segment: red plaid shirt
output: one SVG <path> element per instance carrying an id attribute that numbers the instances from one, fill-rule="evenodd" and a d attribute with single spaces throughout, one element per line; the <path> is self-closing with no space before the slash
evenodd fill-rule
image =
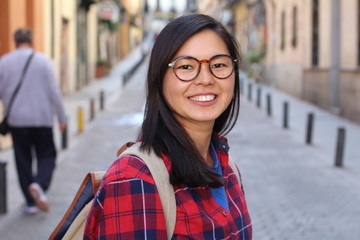
<path id="1" fill-rule="evenodd" d="M 88 216 L 87 223 L 85 229 L 84 239 L 123 239 L 127 240 L 136 239 L 166 239 L 166 227 L 164 215 L 156 186 L 152 177 L 147 167 L 141 159 L 133 156 L 124 156 L 114 162 L 107 172 L 104 178 Z M 252 227 L 243 191 L 239 184 L 236 176 L 228 165 L 228 146 L 225 138 L 219 137 L 213 141 L 222 169 L 226 193 L 230 211 L 228 212 L 222 207 L 218 205 L 212 197 L 210 187 L 189 188 L 183 185 L 174 186 L 177 209 L 176 222 L 174 233 L 172 239 L 231 239 L 252 240 Z M 163 156 L 164 162 L 169 172 L 172 164 L 167 157 Z"/>

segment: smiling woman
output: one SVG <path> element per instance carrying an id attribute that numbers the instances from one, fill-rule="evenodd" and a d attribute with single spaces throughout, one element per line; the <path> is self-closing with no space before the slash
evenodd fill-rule
<path id="1" fill-rule="evenodd" d="M 164 79 L 163 86 L 163 94 L 167 103 L 172 110 L 177 121 L 186 129 L 188 133 L 195 133 L 206 130 L 209 145 L 215 121 L 226 109 L 229 105 L 234 95 L 235 75 L 233 72 L 233 59 L 228 55 L 229 53 L 225 44 L 218 34 L 211 30 L 205 29 L 194 35 L 188 39 L 175 55 L 175 60 L 172 69 L 167 69 Z M 202 158 L 206 159 L 209 151 L 204 149 Z M 210 66 L 201 68 L 201 64 Z M 196 59 L 205 59 L 200 61 Z"/>
<path id="2" fill-rule="evenodd" d="M 141 149 L 146 153 L 154 152 L 162 159 L 174 191 L 176 202 L 176 220 L 174 232 L 170 232 L 171 239 L 235 239 L 248 240 L 252 239 L 252 227 L 240 179 L 236 177 L 237 167 L 233 167 L 228 153 L 229 147 L 226 139 L 223 135 L 228 133 L 236 123 L 239 111 L 239 72 L 238 65 L 240 58 L 236 41 L 219 22 L 209 16 L 198 14 L 191 14 L 179 17 L 165 27 L 159 35 L 152 50 L 147 77 L 147 97 L 144 120 L 138 139 L 141 143 Z M 164 214 L 156 184 L 149 170 L 142 160 L 131 155 L 125 155 L 116 160 L 107 172 L 89 214 L 84 239 L 166 239 L 167 233 Z"/>

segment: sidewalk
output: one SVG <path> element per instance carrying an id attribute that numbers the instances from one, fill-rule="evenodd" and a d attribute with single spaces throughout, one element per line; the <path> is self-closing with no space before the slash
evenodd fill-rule
<path id="1" fill-rule="evenodd" d="M 261 86 L 263 95 L 260 109 L 256 103 L 256 89 L 253 85 L 252 102 L 248 98 L 248 81 L 243 75 L 245 90 L 242 99 L 239 122 L 228 137 L 231 142 L 237 142 L 239 147 L 229 149 L 233 156 L 240 156 L 236 160 L 241 172 L 249 209 L 253 224 L 253 239 L 262 240 L 333 240 L 337 239 L 348 240 L 360 240 L 360 152 L 359 148 L 360 138 L 360 125 L 352 123 L 347 120 L 328 113 L 314 106 L 267 86 Z M 334 158 L 336 130 L 340 126 L 346 127 L 347 135 L 345 142 L 344 167 L 340 168 L 334 167 Z M 305 134 L 306 116 L 309 111 L 313 112 L 315 117 L 313 145 L 305 145 Z M 289 120 L 289 129 L 284 129 L 282 125 L 282 111 L 283 101 L 288 101 L 290 107 Z M 270 93 L 272 97 L 273 115 L 269 118 L 266 113 L 265 94 Z"/>
<path id="2" fill-rule="evenodd" d="M 75 151 L 77 150 L 72 148 L 77 145 L 79 138 L 83 133 L 79 134 L 77 127 L 77 112 L 79 107 L 82 107 L 84 111 L 85 133 L 94 123 L 89 121 L 90 117 L 90 99 L 94 97 L 95 103 L 95 119 L 101 115 L 106 111 L 107 106 L 111 105 L 118 96 L 123 90 L 123 81 L 122 76 L 142 58 L 143 52 L 150 52 L 152 41 L 149 39 L 140 46 L 134 49 L 131 53 L 112 69 L 108 76 L 96 80 L 85 87 L 78 92 L 64 96 L 63 100 L 65 111 L 68 115 L 68 148 L 64 150 L 61 150 L 61 135 L 59 131 L 57 120 L 54 126 L 54 133 L 55 143 L 58 150 L 58 154 L 57 165 L 59 166 L 64 159 L 63 155 L 65 155 L 70 151 Z M 12 148 L 0 151 L 0 159 L 7 161 L 6 172 L 7 170 L 7 213 L 0 215 L 0 232 L 3 227 L 22 214 L 21 208 L 22 208 L 24 201 L 18 182 L 13 155 Z M 100 91 L 104 91 L 105 95 L 105 111 L 101 112 L 99 109 L 99 101 Z M 81 174 L 80 178 L 84 176 Z"/>
<path id="3" fill-rule="evenodd" d="M 271 121 L 279 128 L 283 128 L 283 108 L 284 102 L 288 102 L 289 115 L 288 120 L 289 128 L 283 131 L 288 131 L 294 141 L 305 144 L 307 121 L 307 117 L 308 113 L 314 113 L 314 120 L 312 140 L 312 144 L 307 147 L 313 148 L 319 152 L 325 165 L 330 166 L 334 165 L 336 149 L 338 128 L 345 128 L 346 132 L 344 153 L 343 160 L 343 170 L 352 172 L 360 176 L 360 124 L 355 123 L 343 118 L 330 113 L 312 104 L 296 98 L 276 89 L 263 84 L 257 84 L 253 81 L 247 79 L 245 75 L 241 73 L 241 77 L 244 81 L 244 99 L 248 101 L 248 84 L 252 82 L 252 101 L 255 106 L 257 105 L 257 88 L 261 87 L 261 107 L 257 109 L 267 115 L 267 102 L 266 95 L 270 93 L 272 104 L 272 116 L 267 118 Z"/>

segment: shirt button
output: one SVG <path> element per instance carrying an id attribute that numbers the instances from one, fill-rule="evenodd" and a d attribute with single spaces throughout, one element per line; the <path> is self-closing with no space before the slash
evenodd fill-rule
<path id="1" fill-rule="evenodd" d="M 227 216 L 229 214 L 225 211 L 222 212 L 224 216 Z"/>

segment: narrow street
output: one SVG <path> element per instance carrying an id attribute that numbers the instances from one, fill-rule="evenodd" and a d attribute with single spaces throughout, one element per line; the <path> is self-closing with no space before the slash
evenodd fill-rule
<path id="1" fill-rule="evenodd" d="M 360 185 L 359 164 L 350 159 L 344 168 L 333 168 L 329 153 L 319 146 L 306 146 L 294 124 L 287 130 L 281 129 L 279 117 L 275 115 L 271 118 L 267 117 L 263 109 L 258 108 L 243 95 L 242 100 L 240 118 L 236 126 L 228 137 L 230 144 L 232 157 L 239 166 L 253 224 L 253 240 L 338 240 L 360 240 Z M 135 140 L 142 118 L 146 69 L 146 63 L 139 68 L 125 88 L 113 95 L 104 112 L 100 113 L 95 120 L 87 125 L 87 129 L 73 138 L 70 147 L 59 154 L 58 165 L 53 183 L 48 195 L 51 208 L 50 213 L 33 216 L 23 216 L 20 205 L 21 197 L 18 193 L 18 203 L 7 215 L 0 218 L 0 233 L 1 239 L 13 240 L 24 239 L 34 240 L 47 239 L 69 205 L 82 179 L 88 171 L 106 170 L 116 156 L 117 149 L 125 142 Z M 337 120 L 334 116 L 325 114 L 327 123 Z M 359 134 L 360 129 L 359 125 L 353 125 L 353 133 Z M 348 149 L 354 149 L 355 143 L 350 137 Z M 280 93 L 272 91 L 275 99 Z M 14 181 L 13 171 L 9 177 Z M 18 189 L 9 189 L 9 191 L 18 191 Z M 18 187 L 12 182 L 13 188 Z M 353 158 L 359 156 L 352 154 Z M 356 135 L 358 140 L 360 135 Z"/>
<path id="2" fill-rule="evenodd" d="M 0 38 L 0 121 L 8 119 L 10 125 L 20 129 L 13 129 L 18 166 L 15 162 L 11 135 L 0 135 L 0 240 L 46 240 L 65 214 L 85 176 L 92 171 L 106 171 L 116 158 L 117 150 L 125 143 L 137 140 L 144 114 L 146 80 L 150 53 L 155 42 L 157 58 L 153 65 L 167 63 L 177 78 L 189 83 L 200 76 L 205 63 L 213 76 L 224 76 L 234 73 L 233 63 L 239 64 L 241 95 L 239 120 L 227 137 L 229 144 L 231 157 L 239 167 L 253 229 L 253 240 L 360 240 L 360 0 L 132 0 L 0 0 L 1 31 Z M 36 155 L 42 156 L 40 148 L 55 152 L 45 146 L 29 151 L 21 150 L 30 137 L 21 135 L 16 138 L 16 131 L 25 132 L 22 127 L 50 127 L 52 120 L 55 145 L 57 152 L 55 172 L 48 189 L 47 177 L 37 176 L 31 180 L 30 169 L 48 173 L 54 162 L 36 161 Z M 29 200 L 27 206 L 21 189 L 26 190 L 33 181 L 46 189 L 50 209 L 48 213 L 25 214 L 38 211 Z M 212 91 L 208 89 L 190 98 L 202 106 L 213 104 L 202 100 L 214 98 L 214 102 L 221 102 L 218 90 Z M 18 55 L 24 51 L 36 51 L 36 57 L 25 62 L 25 55 Z M 48 143 L 43 137 L 34 136 L 30 140 Z M 19 176 L 30 180 L 20 186 Z M 228 59 L 223 63 L 214 59 Z M 31 155 L 34 161 L 28 164 Z M 174 56 L 167 56 L 174 51 Z"/>

